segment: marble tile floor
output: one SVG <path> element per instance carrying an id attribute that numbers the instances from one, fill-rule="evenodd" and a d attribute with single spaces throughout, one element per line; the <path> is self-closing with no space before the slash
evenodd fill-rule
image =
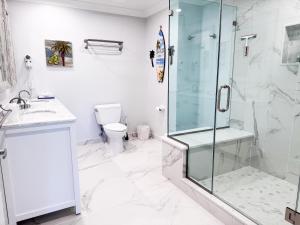
<path id="1" fill-rule="evenodd" d="M 243 168 L 224 174 L 215 177 L 214 182 L 214 193 L 219 197 L 231 205 L 235 206 L 240 211 L 248 215 L 260 224 L 265 225 L 287 225 L 291 224 L 284 220 L 285 208 L 287 207 L 295 208 L 297 189 L 296 185 L 290 183 L 284 180 L 278 178 L 252 167 L 243 167 Z M 212 180 L 208 179 L 199 182 L 202 184 L 207 186 Z"/>
<path id="2" fill-rule="evenodd" d="M 127 145 L 127 150 L 118 156 L 112 157 L 109 153 L 109 149 L 101 143 L 90 143 L 79 146 L 78 156 L 80 173 L 80 179 L 82 214 L 76 217 L 71 210 L 66 210 L 29 220 L 21 222 L 20 225 L 34 225 L 38 224 L 45 225 L 219 225 L 223 224 L 181 191 L 161 175 L 162 171 L 161 166 L 161 144 L 159 140 L 152 139 L 147 141 L 131 140 Z"/>

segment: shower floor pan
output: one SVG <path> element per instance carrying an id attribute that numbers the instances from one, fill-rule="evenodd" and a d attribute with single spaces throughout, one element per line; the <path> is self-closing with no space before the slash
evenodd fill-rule
<path id="1" fill-rule="evenodd" d="M 215 176 L 214 181 L 213 195 L 206 191 L 195 183 L 199 183 L 203 186 L 208 186 L 212 179 L 199 179 L 191 177 L 194 182 L 186 178 L 186 161 L 188 146 L 166 136 L 162 138 L 162 148 L 163 156 L 162 160 L 163 170 L 163 175 L 170 180 L 192 198 L 226 224 L 235 225 L 254 225 L 253 221 L 262 225 L 289 225 L 284 219 L 285 207 L 295 208 L 295 201 L 297 193 L 297 185 L 269 174 L 248 165 Z M 216 143 L 220 143 L 235 140 L 254 137 L 250 133 L 228 129 L 223 129 L 224 135 L 217 135 Z M 198 137 L 194 139 L 193 135 L 199 135 L 199 133 L 194 134 L 188 134 L 185 138 L 198 140 L 191 145 L 198 146 L 210 144 L 209 139 L 201 138 L 202 142 L 200 143 Z M 231 133 L 231 135 L 225 135 L 227 133 Z M 247 218 L 251 217 L 252 221 Z M 177 135 L 175 139 L 179 139 Z"/>
<path id="2" fill-rule="evenodd" d="M 289 223 L 284 220 L 284 216 L 286 207 L 295 208 L 295 200 L 297 193 L 297 186 L 284 180 L 271 175 L 252 167 L 248 166 L 225 174 L 219 175 L 214 178 L 214 194 L 243 213 L 249 216 L 260 224 L 267 225 L 289 225 Z M 205 180 L 199 181 L 199 183 L 205 186 L 211 182 L 210 178 Z"/>

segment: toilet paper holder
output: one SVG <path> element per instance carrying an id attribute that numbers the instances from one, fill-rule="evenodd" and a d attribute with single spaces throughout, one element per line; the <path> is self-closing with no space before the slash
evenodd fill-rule
<path id="1" fill-rule="evenodd" d="M 160 112 L 164 112 L 165 110 L 165 106 L 161 105 L 160 106 L 156 106 L 155 109 Z"/>

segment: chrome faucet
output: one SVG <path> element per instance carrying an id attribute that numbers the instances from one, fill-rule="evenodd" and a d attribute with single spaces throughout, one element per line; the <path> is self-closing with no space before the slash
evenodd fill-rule
<path id="1" fill-rule="evenodd" d="M 18 97 L 15 97 L 10 100 L 9 103 L 13 103 L 16 99 L 17 100 L 17 104 L 21 105 L 20 106 L 20 109 L 25 109 L 30 108 L 31 105 L 26 102 L 21 96 L 22 93 L 25 92 L 29 95 L 29 97 L 31 96 L 30 92 L 26 90 L 22 90 L 18 93 Z"/>
<path id="2" fill-rule="evenodd" d="M 26 101 L 23 99 L 19 97 L 16 97 L 12 98 L 9 102 L 9 103 L 13 103 L 16 99 L 17 100 L 17 104 L 21 105 L 22 101 L 24 106 L 25 104 L 26 106 Z"/>
<path id="3" fill-rule="evenodd" d="M 28 95 L 30 99 L 31 95 L 29 91 L 25 90 L 21 90 L 20 92 L 19 90 L 18 97 L 21 98 L 21 94 L 24 92 L 28 94 Z"/>

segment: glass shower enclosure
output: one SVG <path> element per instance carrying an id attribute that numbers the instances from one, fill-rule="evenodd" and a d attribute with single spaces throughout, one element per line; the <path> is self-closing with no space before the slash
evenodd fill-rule
<path id="1" fill-rule="evenodd" d="M 297 209 L 297 200 L 300 170 L 300 11 L 296 0 L 287 1 L 281 0 L 254 1 L 250 0 L 170 0 L 169 35 L 169 47 L 172 51 L 169 60 L 169 93 L 168 136 L 188 146 L 186 177 L 257 223 L 265 225 L 290 224 L 285 219 L 286 208 Z"/>

